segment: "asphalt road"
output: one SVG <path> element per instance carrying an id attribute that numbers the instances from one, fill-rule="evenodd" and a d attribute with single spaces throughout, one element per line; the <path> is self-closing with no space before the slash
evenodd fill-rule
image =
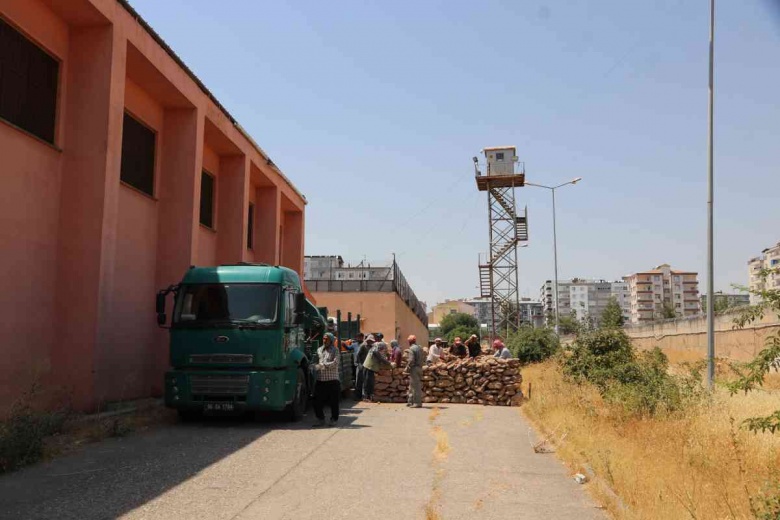
<path id="1" fill-rule="evenodd" d="M 363 404 L 344 409 L 340 427 L 320 430 L 310 428 L 312 413 L 300 424 L 227 420 L 211 420 L 190 424 L 174 424 L 86 446 L 80 451 L 0 478 L 0 518 L 17 519 L 244 519 L 425 519 L 519 519 L 600 519 L 607 518 L 552 454 L 534 454 L 528 439 L 528 426 L 517 409 L 463 405 L 442 405 L 410 410 L 403 405 Z"/>

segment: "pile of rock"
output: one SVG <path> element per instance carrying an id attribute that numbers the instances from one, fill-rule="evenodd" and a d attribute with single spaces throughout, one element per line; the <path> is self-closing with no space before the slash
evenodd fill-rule
<path id="1" fill-rule="evenodd" d="M 481 357 L 474 359 L 456 360 L 423 367 L 423 387 L 424 403 L 458 403 L 509 406 L 517 406 L 522 402 L 520 363 L 517 359 L 501 360 L 491 357 Z M 376 377 L 375 398 L 384 402 L 406 402 L 409 382 L 409 378 L 403 374 L 403 369 L 396 369 L 379 372 Z"/>

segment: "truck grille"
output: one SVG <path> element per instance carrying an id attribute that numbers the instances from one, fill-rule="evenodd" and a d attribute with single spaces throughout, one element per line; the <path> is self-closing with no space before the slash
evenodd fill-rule
<path id="1" fill-rule="evenodd" d="M 190 363 L 197 363 L 228 364 L 252 364 L 253 360 L 253 356 L 249 354 L 219 354 L 196 354 L 190 355 Z"/>
<path id="2" fill-rule="evenodd" d="M 195 396 L 247 396 L 249 388 L 249 375 L 191 375 L 189 379 L 190 381 L 191 393 Z"/>

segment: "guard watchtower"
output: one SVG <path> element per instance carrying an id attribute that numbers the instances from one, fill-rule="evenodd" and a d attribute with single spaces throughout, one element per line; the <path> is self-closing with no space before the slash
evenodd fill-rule
<path id="1" fill-rule="evenodd" d="M 517 255 L 517 247 L 527 245 L 528 233 L 527 208 L 518 217 L 515 200 L 515 187 L 523 187 L 525 179 L 524 164 L 518 160 L 515 146 L 502 146 L 483 148 L 486 167 L 484 174 L 480 169 L 478 158 L 474 157 L 476 183 L 478 190 L 486 192 L 488 199 L 489 239 L 489 253 L 484 262 L 481 257 L 479 263 L 480 285 L 480 297 L 491 299 L 491 336 L 504 335 L 516 330 L 519 325 L 519 305 Z"/>

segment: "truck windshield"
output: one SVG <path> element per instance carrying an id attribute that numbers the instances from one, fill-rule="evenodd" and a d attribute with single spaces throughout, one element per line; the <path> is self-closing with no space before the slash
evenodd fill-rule
<path id="1" fill-rule="evenodd" d="M 276 323 L 278 314 L 279 300 L 279 285 L 237 283 L 235 284 L 203 284 L 183 285 L 177 299 L 173 320 L 174 326 L 183 327 L 203 327 L 231 325 L 264 327 Z"/>

